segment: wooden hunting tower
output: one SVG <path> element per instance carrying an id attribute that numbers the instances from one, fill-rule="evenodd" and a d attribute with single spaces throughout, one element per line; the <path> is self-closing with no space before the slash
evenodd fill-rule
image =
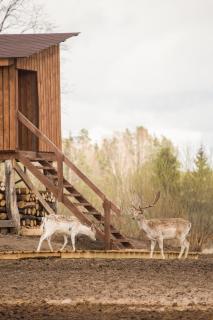
<path id="1" fill-rule="evenodd" d="M 110 224 L 110 211 L 120 214 L 120 210 L 111 201 L 107 200 L 105 194 L 76 167 L 62 152 L 60 90 L 60 51 L 59 44 L 69 38 L 78 35 L 78 33 L 55 33 L 51 34 L 22 34 L 16 35 L 10 34 L 0 35 L 0 161 L 12 160 L 12 171 L 17 173 L 21 179 L 36 195 L 40 203 L 49 214 L 54 212 L 32 183 L 26 171 L 31 172 L 43 185 L 48 190 L 83 222 L 89 224 L 94 223 L 99 237 L 105 240 L 107 249 L 113 245 L 118 248 L 132 248 L 132 244 Z M 103 203 L 104 212 L 99 212 L 63 175 L 63 169 L 64 165 L 74 172 L 99 198 Z M 0 226 L 13 227 L 13 215 L 11 211 L 10 220 L 0 221 Z"/>
<path id="2" fill-rule="evenodd" d="M 77 33 L 66 33 L 62 34 L 42 34 L 0 35 L 0 151 L 16 151 L 20 150 L 38 152 L 48 152 L 52 150 L 21 124 L 17 126 L 16 113 L 17 109 L 25 116 L 49 138 L 57 147 L 61 148 L 61 118 L 60 95 L 60 60 L 59 43 L 71 37 L 78 35 Z"/>

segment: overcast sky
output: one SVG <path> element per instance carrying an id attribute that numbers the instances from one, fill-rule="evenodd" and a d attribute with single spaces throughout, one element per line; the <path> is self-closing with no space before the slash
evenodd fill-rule
<path id="1" fill-rule="evenodd" d="M 87 128 L 95 140 L 126 128 L 134 130 L 136 126 L 144 125 L 154 135 L 167 135 L 176 145 L 183 146 L 188 145 L 197 146 L 202 143 L 213 149 L 213 133 L 212 129 L 213 115 L 213 0 L 78 0 L 39 0 L 43 5 L 51 20 L 57 24 L 57 32 L 82 32 L 79 36 L 67 41 L 68 51 L 62 53 L 62 72 L 63 82 L 62 107 L 63 115 L 62 120 L 64 135 L 68 135 L 70 130 L 74 135 L 82 128 Z"/>

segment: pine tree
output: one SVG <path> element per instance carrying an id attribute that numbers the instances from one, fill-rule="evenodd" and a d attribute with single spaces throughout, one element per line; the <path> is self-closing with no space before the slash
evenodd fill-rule
<path id="1" fill-rule="evenodd" d="M 204 150 L 203 146 L 201 146 L 198 151 L 195 160 L 195 168 L 194 177 L 196 178 L 198 183 L 204 183 L 210 178 L 211 172 L 210 166 L 209 166 L 207 157 Z"/>
<path id="2" fill-rule="evenodd" d="M 171 148 L 166 146 L 167 147 L 161 147 L 157 154 L 155 159 L 154 162 L 154 171 L 156 183 L 165 194 L 171 194 L 169 195 L 175 194 L 178 190 L 179 187 L 180 173 L 179 169 L 180 165 L 178 160 L 177 157 L 174 152 Z"/>

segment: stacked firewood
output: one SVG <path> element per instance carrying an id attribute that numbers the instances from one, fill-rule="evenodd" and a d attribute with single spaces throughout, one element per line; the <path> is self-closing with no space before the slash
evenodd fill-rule
<path id="1" fill-rule="evenodd" d="M 17 205 L 20 215 L 21 222 L 21 226 L 33 227 L 38 226 L 41 224 L 42 217 L 46 216 L 46 211 L 43 207 L 39 202 L 37 197 L 32 191 L 27 188 L 16 188 L 17 201 Z M 3 220 L 8 219 L 7 212 L 5 205 L 6 205 L 5 196 L 5 188 L 4 184 L 0 181 L 0 219 Z M 56 209 L 56 200 L 52 193 L 47 191 L 40 191 L 40 193 L 45 200 L 51 208 L 55 211 Z"/>
<path id="2" fill-rule="evenodd" d="M 46 214 L 46 210 L 42 207 L 37 198 L 35 194 L 28 189 L 24 188 L 18 188 L 17 190 L 16 188 L 17 196 L 17 205 L 19 210 L 21 221 L 21 225 L 24 226 L 33 227 L 39 225 L 40 225 L 42 219 Z M 54 208 L 56 201 L 54 196 L 50 192 L 46 191 L 41 191 L 42 196 L 50 206 L 54 209 Z"/>

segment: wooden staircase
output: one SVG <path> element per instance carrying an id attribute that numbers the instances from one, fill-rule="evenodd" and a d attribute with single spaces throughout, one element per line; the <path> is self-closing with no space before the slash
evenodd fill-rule
<path id="1" fill-rule="evenodd" d="M 105 241 L 106 247 L 108 250 L 112 247 L 119 249 L 127 249 L 134 248 L 130 241 L 117 230 L 110 222 L 110 212 L 120 215 L 120 209 L 107 198 L 104 193 L 67 158 L 53 143 L 20 112 L 18 110 L 18 120 L 23 124 L 34 134 L 48 145 L 49 145 L 55 154 L 57 162 L 57 169 L 50 160 L 43 158 L 41 153 L 38 158 L 32 158 L 26 154 L 20 152 L 17 160 L 25 166 L 47 189 L 53 193 L 55 197 L 67 207 L 81 222 L 89 225 L 94 224 L 96 228 L 97 235 Z M 96 209 L 63 175 L 63 166 L 64 164 L 78 176 L 101 200 L 103 204 L 104 213 Z M 15 169 L 20 176 L 29 187 L 34 188 L 27 175 L 18 163 L 15 164 Z M 42 204 L 49 213 L 53 213 L 51 209 L 44 200 Z M 40 198 L 38 194 L 39 200 L 40 202 Z"/>

